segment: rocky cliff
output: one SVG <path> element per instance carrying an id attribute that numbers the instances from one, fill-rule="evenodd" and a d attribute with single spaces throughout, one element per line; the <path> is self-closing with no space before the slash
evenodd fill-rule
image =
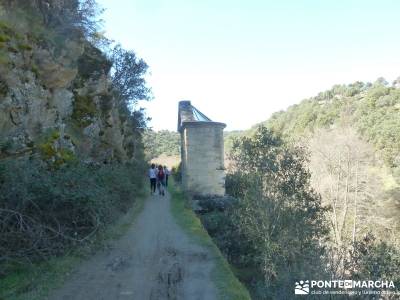
<path id="1" fill-rule="evenodd" d="M 109 73 L 112 64 L 108 58 L 82 35 L 70 35 L 45 25 L 40 11 L 30 7 L 21 9 L 1 1 L 2 5 L 0 9 L 0 158 L 30 154 L 39 156 L 51 162 L 60 164 L 78 157 L 89 162 L 129 161 L 133 159 L 138 143 L 139 135 L 129 120 L 129 113 L 114 95 Z"/>

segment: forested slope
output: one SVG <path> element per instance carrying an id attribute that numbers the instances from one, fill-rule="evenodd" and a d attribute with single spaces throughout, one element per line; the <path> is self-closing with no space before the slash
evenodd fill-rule
<path id="1" fill-rule="evenodd" d="M 145 150 L 146 158 L 149 160 L 159 157 L 160 155 L 169 156 L 180 156 L 180 135 L 178 132 L 174 132 L 166 130 L 157 131 L 149 130 L 144 131 L 143 139 Z"/>
<path id="2" fill-rule="evenodd" d="M 289 107 L 287 111 L 274 114 L 265 124 L 274 131 L 282 133 L 287 139 L 299 142 L 308 149 L 310 156 L 310 166 L 314 186 L 321 194 L 326 202 L 339 210 L 344 209 L 342 218 L 353 223 L 347 230 L 351 232 L 351 239 L 356 239 L 357 232 L 365 234 L 369 230 L 388 235 L 397 235 L 399 230 L 400 190 L 399 186 L 400 174 L 400 90 L 397 80 L 391 86 L 381 77 L 374 84 L 358 82 L 347 85 L 337 85 L 315 97 L 303 101 L 299 104 Z M 338 220 L 338 215 L 333 215 L 337 235 L 345 234 L 346 220 Z M 353 221 L 348 220 L 351 213 Z"/>
<path id="3" fill-rule="evenodd" d="M 347 85 L 335 85 L 329 90 L 322 92 L 315 97 L 304 100 L 299 104 L 291 106 L 287 110 L 276 113 L 265 123 L 271 128 L 291 137 L 296 137 L 300 135 L 314 131 L 319 128 L 332 128 L 345 125 L 355 128 L 363 139 L 373 145 L 380 153 L 389 167 L 396 169 L 400 167 L 400 82 L 396 81 L 390 86 L 382 77 L 372 84 L 360 82 Z"/>

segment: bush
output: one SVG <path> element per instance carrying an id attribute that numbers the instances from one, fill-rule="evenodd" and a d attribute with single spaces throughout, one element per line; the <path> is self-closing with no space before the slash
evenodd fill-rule
<path id="1" fill-rule="evenodd" d="M 384 280 L 393 281 L 397 288 L 400 284 L 400 249 L 394 246 L 396 243 L 389 243 L 386 241 L 379 241 L 371 234 L 367 234 L 362 240 L 355 243 L 353 248 L 349 255 L 350 259 L 347 263 L 348 268 L 351 274 L 351 278 L 359 280 Z"/>
<path id="2" fill-rule="evenodd" d="M 172 175 L 174 179 L 174 181 L 179 182 L 179 184 L 182 180 L 182 163 L 178 163 L 180 164 L 176 167 L 173 167 L 171 171 Z"/>
<path id="3" fill-rule="evenodd" d="M 7 160 L 0 162 L 0 220 L 0 269 L 5 273 L 15 264 L 42 260 L 50 256 L 63 254 L 70 246 L 81 244 L 90 240 L 95 233 L 114 221 L 133 204 L 142 184 L 140 175 L 143 171 L 142 166 L 117 165 L 91 166 L 80 164 L 65 166 L 59 169 L 49 169 L 39 160 Z"/>
<path id="4" fill-rule="evenodd" d="M 193 199 L 197 200 L 198 204 L 201 208 L 200 213 L 209 213 L 214 211 L 218 211 L 222 212 L 231 207 L 236 203 L 236 199 L 232 197 L 224 196 L 209 196 L 195 195 Z"/>
<path id="5" fill-rule="evenodd" d="M 79 127 L 84 127 L 82 128 L 89 126 L 93 121 L 93 120 L 97 113 L 97 108 L 93 97 L 88 95 L 84 95 L 84 96 L 76 94 L 73 109 L 72 119 L 74 120 Z"/>

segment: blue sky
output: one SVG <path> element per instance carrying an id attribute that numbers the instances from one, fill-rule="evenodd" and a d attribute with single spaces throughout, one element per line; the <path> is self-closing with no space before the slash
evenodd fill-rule
<path id="1" fill-rule="evenodd" d="M 140 104 L 147 108 L 149 116 L 153 119 L 150 124 L 154 129 L 176 130 L 178 100 L 190 100 L 201 111 L 214 120 L 227 123 L 227 130 L 245 129 L 268 118 L 273 113 L 329 88 L 334 84 L 349 83 L 359 80 L 372 81 L 381 76 L 392 82 L 400 73 L 400 41 L 398 37 L 400 30 L 400 1 L 394 0 L 335 0 L 283 0 L 279 1 L 259 0 L 213 0 L 194 1 L 174 0 L 97 0 L 105 10 L 104 16 L 106 36 L 120 43 L 126 48 L 134 51 L 150 65 L 150 73 L 147 79 L 153 90 L 154 98 L 151 102 Z"/>

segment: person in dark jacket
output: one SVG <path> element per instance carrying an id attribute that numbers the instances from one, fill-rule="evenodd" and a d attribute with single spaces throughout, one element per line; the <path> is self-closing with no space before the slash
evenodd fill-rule
<path id="1" fill-rule="evenodd" d="M 157 185 L 159 193 L 159 195 L 165 196 L 165 175 L 163 167 L 160 165 L 158 166 L 157 179 Z"/>

